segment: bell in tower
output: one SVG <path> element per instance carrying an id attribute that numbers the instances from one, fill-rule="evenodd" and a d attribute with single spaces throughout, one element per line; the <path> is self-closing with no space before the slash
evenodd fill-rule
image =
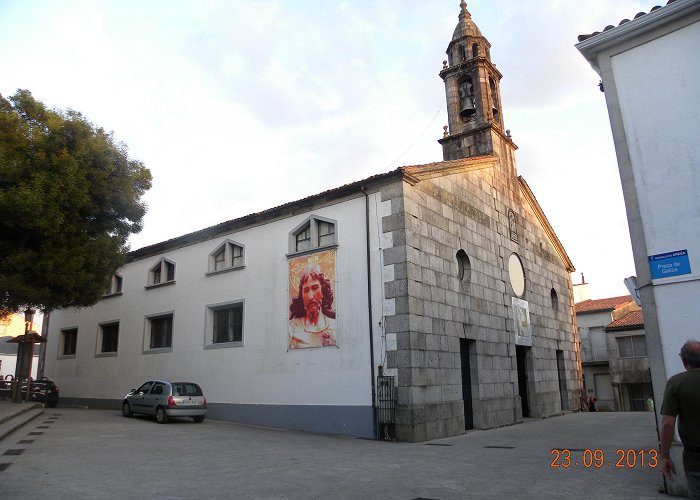
<path id="1" fill-rule="evenodd" d="M 475 117 L 476 113 L 473 98 L 473 85 L 470 78 L 460 85 L 459 92 L 461 108 L 460 113 L 460 117 L 466 120 L 469 120 Z"/>
<path id="2" fill-rule="evenodd" d="M 443 68 L 440 75 L 445 84 L 448 118 L 448 134 L 438 141 L 443 145 L 443 159 L 448 160 L 491 154 L 494 150 L 494 141 L 503 140 L 511 141 L 504 133 L 499 84 L 502 76 L 490 60 L 490 44 L 473 21 L 466 2 L 462 0 L 457 25 L 447 49 L 447 60 L 443 62 Z M 496 138 L 493 133 L 501 137 Z"/>

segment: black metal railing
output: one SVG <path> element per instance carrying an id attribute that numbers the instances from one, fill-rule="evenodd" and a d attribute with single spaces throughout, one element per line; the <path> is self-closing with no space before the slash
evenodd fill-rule
<path id="1" fill-rule="evenodd" d="M 395 377 L 381 375 L 377 377 L 377 417 L 379 433 L 379 439 L 392 440 L 395 438 L 395 406 L 396 402 L 395 393 Z"/>

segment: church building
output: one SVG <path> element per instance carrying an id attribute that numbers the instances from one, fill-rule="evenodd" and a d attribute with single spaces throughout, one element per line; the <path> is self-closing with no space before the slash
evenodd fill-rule
<path id="1" fill-rule="evenodd" d="M 448 120 L 441 143 L 443 161 L 400 168 L 312 196 L 133 251 L 113 279 L 111 288 L 94 307 L 51 312 L 44 372 L 62 388 L 62 402 L 118 409 L 127 391 L 150 379 L 194 381 L 202 387 L 208 401 L 208 418 L 280 428 L 363 437 L 421 441 L 521 422 L 525 417 L 546 417 L 577 410 L 582 383 L 570 274 L 575 269 L 530 188 L 514 167 L 516 146 L 505 128 L 499 85 L 502 76 L 491 61 L 489 46 L 463 2 L 440 75 L 445 85 Z"/>

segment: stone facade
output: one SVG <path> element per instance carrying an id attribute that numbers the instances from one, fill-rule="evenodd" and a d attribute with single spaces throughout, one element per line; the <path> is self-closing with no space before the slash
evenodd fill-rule
<path id="1" fill-rule="evenodd" d="M 388 339 L 387 368 L 396 370 L 398 387 L 396 434 L 400 440 L 419 441 L 463 433 L 466 428 L 489 428 L 516 423 L 525 416 L 544 417 L 577 408 L 581 374 L 574 323 L 570 275 L 572 266 L 523 178 L 517 178 L 514 156 L 516 145 L 504 134 L 497 83 L 501 76 L 490 62 L 488 41 L 482 36 L 463 4 L 458 26 L 448 49 L 449 60 L 440 75 L 445 81 L 450 132 L 442 139 L 444 163 L 405 169 L 415 175 L 415 182 L 404 182 L 382 192 L 382 201 L 391 201 L 391 214 L 383 218 L 382 232 L 391 233 L 392 246 L 383 250 L 384 275 L 393 278 L 385 282 L 385 298 L 394 301 L 394 315 L 386 318 L 385 327 Z M 530 337 L 517 349 L 513 296 L 529 306 Z M 524 265 L 525 291 L 517 294 L 512 288 L 508 262 L 514 253 Z M 461 117 L 462 86 L 468 77 L 475 115 Z"/>
<path id="2" fill-rule="evenodd" d="M 572 317 L 572 305 L 568 272 L 533 211 L 520 191 L 521 182 L 511 177 L 512 168 L 496 163 L 491 167 L 423 180 L 413 185 L 404 183 L 382 193 L 382 200 L 391 200 L 392 214 L 383 219 L 383 231 L 392 233 L 393 246 L 384 250 L 384 266 L 392 266 L 394 279 L 385 283 L 385 298 L 395 300 L 395 315 L 385 318 L 387 335 L 396 336 L 395 350 L 387 352 L 387 367 L 397 369 L 398 379 L 397 437 L 404 440 L 419 441 L 465 432 L 465 425 L 460 354 L 460 338 L 470 343 L 473 425 L 477 428 L 490 428 L 515 423 L 523 419 L 519 393 L 511 298 L 514 294 L 508 278 L 507 261 L 512 252 L 518 254 L 525 265 L 527 282 L 525 296 L 530 305 L 533 344 L 528 354 L 530 416 L 542 417 L 575 408 L 580 376 Z M 557 350 L 563 351 L 566 375 L 566 401 L 561 403 L 556 355 Z M 458 250 L 464 250 L 471 265 L 471 278 L 459 280 Z M 516 213 L 520 244 L 509 238 L 509 209 Z M 559 298 L 557 308 L 553 307 L 551 297 L 553 289 Z"/>

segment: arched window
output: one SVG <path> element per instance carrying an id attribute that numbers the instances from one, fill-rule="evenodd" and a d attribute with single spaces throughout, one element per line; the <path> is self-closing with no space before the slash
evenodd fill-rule
<path id="1" fill-rule="evenodd" d="M 456 255 L 458 266 L 458 277 L 462 283 L 469 283 L 471 280 L 471 263 L 469 258 L 464 250 L 460 249 Z"/>
<path id="2" fill-rule="evenodd" d="M 458 91 L 460 100 L 460 111 L 459 115 L 463 120 L 468 121 L 474 119 L 476 116 L 476 111 L 473 98 L 474 90 L 473 81 L 470 75 L 466 75 L 459 83 L 459 87 Z"/>
<path id="3" fill-rule="evenodd" d="M 556 311 L 557 311 L 559 307 L 559 303 L 558 296 L 556 290 L 552 287 L 550 294 L 552 308 Z"/>
<path id="4" fill-rule="evenodd" d="M 459 48 L 460 58 L 460 62 L 464 62 L 468 59 L 467 46 L 465 45 L 460 45 Z"/>
<path id="5" fill-rule="evenodd" d="M 476 43 L 475 42 L 472 46 L 472 57 L 474 58 L 478 57 L 479 51 L 479 45 Z"/>
<path id="6" fill-rule="evenodd" d="M 498 95 L 495 82 L 493 78 L 489 78 L 489 80 L 492 102 L 492 106 L 493 116 L 495 120 L 499 120 L 499 108 Z"/>

